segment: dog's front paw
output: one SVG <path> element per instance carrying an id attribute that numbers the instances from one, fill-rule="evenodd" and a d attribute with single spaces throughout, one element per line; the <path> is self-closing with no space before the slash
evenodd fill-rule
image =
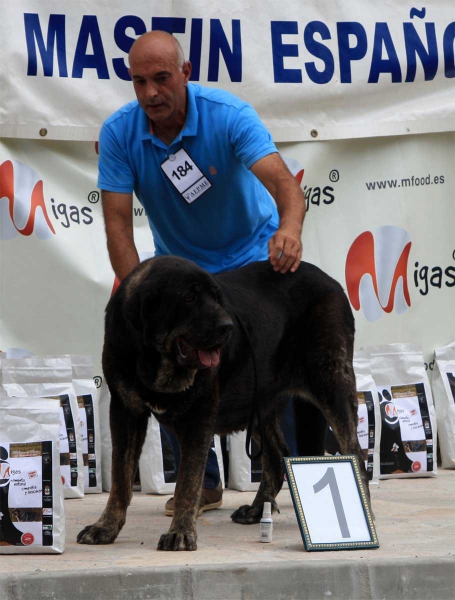
<path id="1" fill-rule="evenodd" d="M 100 527 L 95 524 L 86 527 L 77 535 L 77 542 L 81 544 L 97 545 L 110 544 L 114 542 L 119 532 L 117 528 Z"/>
<path id="2" fill-rule="evenodd" d="M 262 505 L 258 506 L 243 505 L 233 513 L 232 512 L 231 518 L 233 521 L 242 524 L 249 524 L 258 523 L 261 519 L 263 510 Z"/>
<path id="3" fill-rule="evenodd" d="M 197 548 L 197 537 L 196 535 L 181 533 L 168 533 L 162 535 L 159 541 L 157 550 L 168 551 L 195 551 Z"/>

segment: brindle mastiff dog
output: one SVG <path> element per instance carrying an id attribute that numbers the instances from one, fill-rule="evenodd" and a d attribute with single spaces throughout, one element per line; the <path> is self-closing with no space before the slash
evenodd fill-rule
<path id="1" fill-rule="evenodd" d="M 284 473 L 283 455 L 288 453 L 279 425 L 280 413 L 290 395 L 318 406 L 335 433 L 343 454 L 358 455 L 366 490 L 368 486 L 362 453 L 357 438 L 357 396 L 352 362 L 354 334 L 354 319 L 347 299 L 340 285 L 314 265 L 302 262 L 295 273 L 276 273 L 268 262 L 254 263 L 240 269 L 213 276 L 189 261 L 174 257 L 159 257 L 143 262 L 124 280 L 107 306 L 102 367 L 111 393 L 110 421 L 113 449 L 112 489 L 106 508 L 99 520 L 78 533 L 78 543 L 107 544 L 114 542 L 125 522 L 126 512 L 132 496 L 132 487 L 151 412 L 162 423 L 175 431 L 181 448 L 181 460 L 175 492 L 175 513 L 168 532 L 161 535 L 158 550 L 196 550 L 196 518 L 209 446 L 214 433 L 223 434 L 246 429 L 248 423 L 257 381 L 257 397 L 263 423 L 262 480 L 253 504 L 242 506 L 230 516 L 234 522 L 245 524 L 257 523 L 262 516 L 264 500 L 276 507 L 275 498 L 282 486 Z M 260 443 L 257 427 L 252 435 Z"/>

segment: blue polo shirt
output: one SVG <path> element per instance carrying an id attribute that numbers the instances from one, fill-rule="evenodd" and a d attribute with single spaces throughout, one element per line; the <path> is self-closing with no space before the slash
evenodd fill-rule
<path id="1" fill-rule="evenodd" d="M 265 188 L 249 169 L 259 159 L 277 151 L 270 135 L 251 106 L 226 91 L 188 84 L 187 118 L 183 130 L 168 147 L 152 132 L 149 118 L 135 100 L 118 110 L 104 122 L 99 138 L 99 170 L 98 187 L 102 190 L 125 193 L 135 193 L 146 212 L 154 238 L 156 255 L 177 255 L 191 260 L 211 272 L 219 272 L 239 267 L 251 262 L 268 258 L 268 241 L 278 227 L 279 220 L 275 203 Z M 161 164 L 183 147 L 209 181 L 212 186 L 189 205 L 161 169 Z"/>

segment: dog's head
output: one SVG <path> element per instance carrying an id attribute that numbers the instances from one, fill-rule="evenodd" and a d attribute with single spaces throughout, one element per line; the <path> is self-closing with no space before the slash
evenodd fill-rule
<path id="1" fill-rule="evenodd" d="M 162 391 L 170 391 L 168 384 L 155 383 L 164 379 L 177 378 L 185 371 L 193 372 L 192 381 L 197 370 L 217 367 L 220 362 L 221 350 L 228 341 L 233 329 L 233 321 L 225 309 L 221 288 L 211 275 L 190 261 L 174 257 L 158 257 L 144 262 L 135 270 L 125 282 L 124 316 L 130 326 L 134 331 L 139 343 L 143 345 L 146 355 L 153 351 L 160 355 L 161 373 L 157 376 L 153 387 Z M 174 380 L 172 391 L 177 391 L 179 384 Z"/>

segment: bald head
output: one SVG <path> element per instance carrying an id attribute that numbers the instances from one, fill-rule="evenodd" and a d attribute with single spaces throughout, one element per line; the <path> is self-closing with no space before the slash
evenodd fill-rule
<path id="1" fill-rule="evenodd" d="M 154 125 L 155 132 L 159 132 L 163 141 L 169 137 L 172 139 L 183 126 L 186 120 L 187 98 L 187 92 L 186 88 L 191 74 L 191 65 L 189 61 L 185 62 L 183 51 L 178 41 L 169 33 L 162 31 L 153 31 L 140 36 L 132 45 L 129 55 L 130 67 L 129 71 L 139 103 Z"/>
<path id="2" fill-rule="evenodd" d="M 180 69 L 184 66 L 185 60 L 183 50 L 180 44 L 176 38 L 167 32 L 156 30 L 141 35 L 133 44 L 130 50 L 129 56 L 130 68 L 138 61 L 154 62 L 157 58 L 172 62 Z"/>

